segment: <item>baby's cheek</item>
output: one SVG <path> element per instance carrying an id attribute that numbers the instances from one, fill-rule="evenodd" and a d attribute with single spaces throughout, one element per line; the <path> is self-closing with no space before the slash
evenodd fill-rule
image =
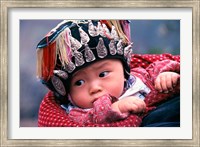
<path id="1" fill-rule="evenodd" d="M 117 85 L 114 86 L 113 84 L 112 88 L 112 92 L 110 94 L 115 97 L 118 98 L 122 95 L 124 87 Z"/>
<path id="2" fill-rule="evenodd" d="M 82 93 L 80 90 L 78 93 L 76 89 L 71 89 L 70 93 L 71 99 L 73 102 L 77 103 L 77 101 L 80 101 L 80 97 L 82 94 Z"/>

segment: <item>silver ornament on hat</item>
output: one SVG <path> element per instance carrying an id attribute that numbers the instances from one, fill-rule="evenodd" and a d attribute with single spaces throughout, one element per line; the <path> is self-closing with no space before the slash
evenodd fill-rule
<path id="1" fill-rule="evenodd" d="M 103 57 L 107 56 L 107 48 L 105 47 L 103 39 L 100 37 L 99 40 L 97 47 L 96 45 L 97 54 L 99 58 L 105 58 Z"/>
<path id="2" fill-rule="evenodd" d="M 127 63 L 131 63 L 130 62 L 132 51 L 132 42 L 131 44 L 124 48 L 124 55 L 127 60 Z"/>
<path id="3" fill-rule="evenodd" d="M 119 55 L 123 55 L 123 48 L 122 41 L 121 38 L 117 44 L 117 52 Z"/>
<path id="4" fill-rule="evenodd" d="M 132 53 L 132 42 L 131 44 L 125 47 L 124 50 L 124 56 L 127 58 L 129 58 L 131 53 Z"/>
<path id="5" fill-rule="evenodd" d="M 115 27 L 113 26 L 112 25 L 111 33 L 111 37 L 116 41 L 120 40 L 119 39 L 119 37 Z"/>
<path id="6" fill-rule="evenodd" d="M 82 44 L 76 39 L 74 37 L 70 36 L 71 47 L 72 49 L 72 54 L 75 58 L 75 64 L 76 66 L 80 66 L 84 64 L 85 63 L 82 53 L 79 52 L 78 49 L 81 48 Z"/>
<path id="7" fill-rule="evenodd" d="M 98 33 L 103 37 L 106 37 L 103 30 L 103 27 L 100 22 L 98 22 L 97 29 Z"/>
<path id="8" fill-rule="evenodd" d="M 111 36 L 111 34 L 109 30 L 105 24 L 102 24 L 103 28 L 103 31 L 106 37 L 108 37 L 109 39 L 113 38 Z"/>
<path id="9" fill-rule="evenodd" d="M 87 44 L 88 43 L 90 39 L 87 33 L 80 27 L 79 26 L 79 31 L 81 40 L 81 44 Z"/>
<path id="10" fill-rule="evenodd" d="M 64 72 L 66 71 L 60 70 L 54 70 L 53 73 L 57 75 L 63 79 L 67 79 L 68 77 L 68 73 Z"/>
<path id="11" fill-rule="evenodd" d="M 95 57 L 93 53 L 89 47 L 87 43 L 88 43 L 90 39 L 87 33 L 81 28 L 79 28 L 80 35 L 81 41 L 81 43 L 85 46 L 84 51 L 85 49 L 84 56 L 86 60 L 86 62 L 90 62 L 96 59 L 95 58 Z"/>
<path id="12" fill-rule="evenodd" d="M 76 67 L 74 63 L 71 61 L 70 61 L 65 65 L 65 69 L 70 73 L 73 72 Z"/>
<path id="13" fill-rule="evenodd" d="M 115 43 L 116 42 L 112 39 L 109 44 L 109 50 L 111 55 L 115 55 L 117 53 Z"/>
<path id="14" fill-rule="evenodd" d="M 90 62 L 95 60 L 96 59 L 92 51 L 86 43 L 85 47 L 85 51 L 84 54 L 86 61 L 86 62 Z"/>
<path id="15" fill-rule="evenodd" d="M 76 50 L 75 50 L 73 54 L 74 54 L 75 60 L 75 64 L 76 66 L 80 66 L 84 64 L 85 63 L 82 53 Z"/>
<path id="16" fill-rule="evenodd" d="M 66 94 L 66 91 L 63 83 L 59 78 L 54 75 L 51 77 L 51 80 L 52 84 L 57 92 L 63 96 L 67 95 Z"/>
<path id="17" fill-rule="evenodd" d="M 88 25 L 88 31 L 91 36 L 94 37 L 99 35 L 97 29 L 97 27 L 93 25 L 92 21 L 91 20 L 87 21 L 89 22 Z"/>
<path id="18" fill-rule="evenodd" d="M 80 48 L 81 48 L 82 45 L 78 40 L 71 36 L 69 36 L 71 44 L 71 47 L 73 51 L 78 50 Z"/>

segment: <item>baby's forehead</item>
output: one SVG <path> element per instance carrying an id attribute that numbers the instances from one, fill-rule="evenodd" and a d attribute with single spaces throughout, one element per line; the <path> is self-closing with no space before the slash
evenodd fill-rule
<path id="1" fill-rule="evenodd" d="M 74 73 L 72 77 L 79 75 L 83 73 L 87 73 L 92 71 L 96 71 L 105 67 L 115 67 L 117 61 L 118 62 L 122 62 L 118 59 L 104 59 L 97 61 L 93 63 L 92 63 L 89 65 L 81 69 L 80 69 Z"/>

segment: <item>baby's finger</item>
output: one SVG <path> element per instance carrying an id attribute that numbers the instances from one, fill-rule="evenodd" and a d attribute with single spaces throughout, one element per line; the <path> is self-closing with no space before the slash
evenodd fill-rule
<path id="1" fill-rule="evenodd" d="M 159 75 L 155 81 L 155 89 L 159 91 L 160 92 L 162 92 L 161 81 L 160 83 L 160 78 Z"/>
<path id="2" fill-rule="evenodd" d="M 175 87 L 177 83 L 180 78 L 180 75 L 178 74 L 173 74 L 172 79 L 172 83 L 174 88 Z"/>
<path id="3" fill-rule="evenodd" d="M 140 112 L 139 107 L 136 103 L 132 103 L 130 107 L 129 106 L 129 111 L 133 112 L 134 113 L 139 113 Z"/>
<path id="4" fill-rule="evenodd" d="M 160 77 L 160 83 L 162 88 L 162 92 L 163 90 L 166 94 L 168 92 L 167 81 L 167 77 L 164 75 Z"/>
<path id="5" fill-rule="evenodd" d="M 167 74 L 166 77 L 166 84 L 167 90 L 165 91 L 172 91 L 173 89 L 173 83 L 172 78 L 173 74 Z"/>
<path id="6" fill-rule="evenodd" d="M 139 113 L 144 111 L 146 109 L 146 105 L 143 100 L 138 99 L 138 100 L 134 102 L 131 109 L 133 110 L 130 110 L 136 112 L 134 113 Z"/>

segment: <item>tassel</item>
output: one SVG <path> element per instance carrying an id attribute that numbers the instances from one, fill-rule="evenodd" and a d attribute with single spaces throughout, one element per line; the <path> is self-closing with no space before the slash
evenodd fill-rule
<path id="1" fill-rule="evenodd" d="M 41 78 L 42 76 L 42 67 L 43 53 L 43 49 L 38 48 L 36 51 L 37 55 L 37 62 L 36 69 L 37 73 L 36 73 L 38 78 Z"/>
<path id="2" fill-rule="evenodd" d="M 56 49 L 58 52 L 58 54 L 63 68 L 65 65 L 66 64 L 67 64 L 69 60 L 68 53 L 69 52 L 71 52 L 66 50 L 69 50 L 69 46 L 66 44 L 70 41 L 67 41 L 66 34 L 67 31 L 66 30 L 62 32 L 56 41 Z"/>
<path id="3" fill-rule="evenodd" d="M 42 76 L 45 81 L 47 81 L 48 77 L 48 73 L 49 69 L 48 71 L 49 67 L 48 63 L 49 61 L 49 52 L 48 48 L 50 47 L 46 46 L 48 47 L 43 48 L 43 56 L 42 71 Z"/>
<path id="4" fill-rule="evenodd" d="M 122 27 L 123 31 L 127 38 L 130 43 L 131 40 L 131 35 L 130 26 L 130 22 L 127 20 L 120 20 L 120 23 Z"/>
<path id="5" fill-rule="evenodd" d="M 106 24 L 106 25 L 111 31 L 112 25 L 112 24 L 110 20 L 100 20 L 101 23 Z"/>
<path id="6" fill-rule="evenodd" d="M 63 46 L 62 48 L 63 42 L 62 44 L 62 40 L 56 40 L 56 49 L 58 52 L 58 56 L 60 60 L 61 64 L 62 67 L 64 64 L 64 59 L 65 51 Z"/>
<path id="7" fill-rule="evenodd" d="M 122 28 L 122 24 L 121 26 L 120 21 L 117 21 L 118 26 L 121 37 L 122 35 L 123 41 L 126 45 L 127 44 L 129 43 L 129 40 Z"/>
<path id="8" fill-rule="evenodd" d="M 72 57 L 72 53 L 70 40 L 69 35 L 70 37 L 71 31 L 68 27 L 66 30 L 65 42 L 66 44 L 66 52 L 68 59 L 68 61 L 69 63 Z"/>
<path id="9" fill-rule="evenodd" d="M 49 56 L 49 63 L 48 64 L 49 70 L 48 81 L 53 74 L 53 71 L 55 67 L 56 59 L 56 42 L 53 42 L 49 47 L 49 53 L 50 51 Z"/>
<path id="10" fill-rule="evenodd" d="M 116 30 L 117 31 L 119 36 L 125 44 L 128 44 L 129 40 L 125 34 L 124 33 L 121 26 L 120 22 L 115 20 L 111 20 L 112 24 L 115 26 Z"/>
<path id="11" fill-rule="evenodd" d="M 55 67 L 56 53 L 56 42 L 51 43 L 53 44 L 48 45 L 44 48 L 43 49 L 43 56 L 42 71 L 42 76 L 46 82 L 47 81 L 48 81 L 53 74 L 53 71 Z"/>

